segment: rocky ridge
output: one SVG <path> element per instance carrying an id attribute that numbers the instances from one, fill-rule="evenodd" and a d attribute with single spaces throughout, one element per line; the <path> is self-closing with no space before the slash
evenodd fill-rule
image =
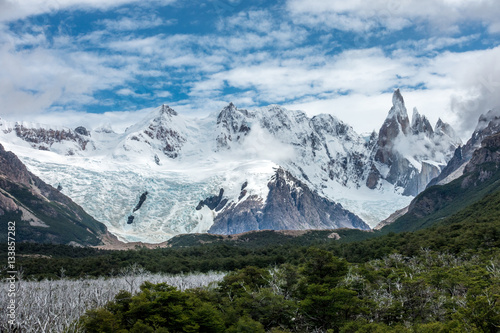
<path id="1" fill-rule="evenodd" d="M 84 149 L 68 137 L 55 144 L 47 145 L 48 149 L 61 155 L 67 155 L 70 149 L 75 153 L 71 160 L 55 160 L 42 152 L 32 154 L 23 147 L 36 148 L 14 131 L 5 131 L 9 126 L 0 126 L 0 140 L 4 140 L 20 153 L 23 160 L 45 180 L 55 186 L 61 185 L 63 192 L 71 197 L 123 239 L 129 241 L 161 242 L 177 234 L 216 231 L 224 233 L 256 229 L 315 228 L 350 227 L 366 229 L 366 223 L 374 225 L 397 209 L 406 206 L 415 194 L 422 190 L 451 157 L 459 141 L 450 126 L 440 120 L 433 129 L 427 119 L 415 110 L 411 123 L 401 93 L 397 89 L 393 96 L 393 105 L 381 129 L 367 137 L 358 134 L 351 127 L 332 115 L 318 115 L 310 118 L 302 111 L 289 110 L 277 105 L 251 110 L 240 109 L 231 103 L 216 114 L 200 119 L 184 117 L 165 104 L 123 133 L 116 133 L 108 126 L 89 130 L 78 127 L 71 132 L 89 141 Z M 148 197 L 137 211 L 133 211 L 145 191 Z M 276 203 L 283 199 L 285 211 Z"/>

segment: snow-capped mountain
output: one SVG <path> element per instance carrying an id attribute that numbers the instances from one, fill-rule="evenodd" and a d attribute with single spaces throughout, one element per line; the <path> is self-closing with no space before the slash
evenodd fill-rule
<path id="1" fill-rule="evenodd" d="M 367 229 L 409 203 L 414 195 L 421 191 L 449 160 L 460 143 L 450 126 L 439 120 L 434 129 L 415 109 L 411 124 L 402 97 L 398 89 L 393 95 L 393 105 L 380 131 L 367 137 L 358 134 L 348 125 L 331 115 L 320 115 L 309 118 L 304 112 L 291 110 L 275 105 L 254 110 L 239 109 L 231 103 L 218 113 L 201 119 L 184 117 L 165 104 L 122 133 L 116 133 L 108 126 L 89 130 L 78 125 L 74 130 L 43 125 L 0 121 L 0 142 L 18 155 L 31 171 L 70 197 L 98 220 L 104 222 L 112 233 L 127 241 L 161 242 L 179 233 L 204 232 L 232 233 L 256 229 L 356 228 Z"/>
<path id="2" fill-rule="evenodd" d="M 367 186 L 374 189 L 378 184 L 380 179 L 384 179 L 403 191 L 403 195 L 410 195 L 414 196 L 423 191 L 431 180 L 439 175 L 453 155 L 454 150 L 461 145 L 461 141 L 455 134 L 451 126 L 439 119 L 434 130 L 425 116 L 421 116 L 414 108 L 411 126 L 403 98 L 398 88 L 393 94 L 393 105 L 386 119 L 379 132 L 377 144 L 373 152 L 373 166 L 368 177 Z"/>
<path id="3" fill-rule="evenodd" d="M 485 138 L 497 133 L 500 131 L 500 108 L 495 108 L 480 116 L 476 127 L 471 137 L 465 145 L 457 147 L 454 153 L 453 157 L 439 175 L 430 182 L 429 182 L 428 186 L 435 185 L 441 185 L 446 184 L 463 175 L 465 167 L 472 157 L 475 150 L 481 147 L 482 142 Z"/>

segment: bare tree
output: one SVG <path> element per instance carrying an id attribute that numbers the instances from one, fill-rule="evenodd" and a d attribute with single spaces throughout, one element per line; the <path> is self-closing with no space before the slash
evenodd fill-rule
<path id="1" fill-rule="evenodd" d="M 179 275 L 153 274 L 136 265 L 131 265 L 125 269 L 116 277 L 72 280 L 65 278 L 57 280 L 29 281 L 23 280 L 21 275 L 16 282 L 16 321 L 18 325 L 17 332 L 29 333 L 62 332 L 66 331 L 75 332 L 79 331 L 77 320 L 89 309 L 103 306 L 114 299 L 115 295 L 121 290 L 127 290 L 134 294 L 138 292 L 141 284 L 147 281 L 154 283 L 166 283 L 182 290 L 209 286 L 212 282 L 220 281 L 226 274 L 212 272 L 204 274 L 199 273 Z M 0 297 L 0 332 L 10 332 L 7 320 L 7 305 L 10 300 L 7 293 L 1 292 Z M 0 288 L 6 290 L 8 282 L 3 280 L 0 284 Z M 62 276 L 65 270 L 60 270 Z"/>

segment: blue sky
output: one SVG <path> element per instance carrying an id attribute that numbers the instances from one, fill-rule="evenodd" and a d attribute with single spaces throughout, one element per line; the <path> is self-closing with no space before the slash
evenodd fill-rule
<path id="1" fill-rule="evenodd" d="M 351 124 L 359 133 L 379 128 L 391 105 L 390 95 L 395 88 L 401 88 L 410 114 L 415 106 L 434 123 L 440 117 L 451 123 L 465 136 L 475 126 L 478 115 L 500 104 L 500 7 L 495 0 L 385 0 L 362 1 L 288 0 L 276 1 L 210 0 L 180 1 L 90 0 L 0 0 L 0 116 L 14 120 L 33 120 L 68 125 L 72 121 L 86 121 L 90 127 L 96 125 L 106 117 L 107 121 L 127 123 L 137 121 L 146 109 L 167 103 L 183 114 L 198 116 L 218 111 L 230 101 L 243 108 L 277 104 L 305 111 L 309 114 L 330 113 Z"/>

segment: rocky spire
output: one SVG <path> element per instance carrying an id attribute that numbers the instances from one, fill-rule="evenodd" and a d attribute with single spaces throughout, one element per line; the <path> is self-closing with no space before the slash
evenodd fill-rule
<path id="1" fill-rule="evenodd" d="M 451 142 L 458 146 L 462 144 L 461 140 L 457 135 L 452 127 L 452 126 L 447 123 L 444 122 L 439 118 L 435 126 L 435 134 L 441 136 L 445 135 L 449 137 L 452 141 Z"/>
<path id="2" fill-rule="evenodd" d="M 392 100 L 393 106 L 393 108 L 391 110 L 406 116 L 407 118 L 407 114 L 405 106 L 404 100 L 399 89 L 396 89 L 393 94 Z"/>
<path id="3" fill-rule="evenodd" d="M 420 115 L 416 107 L 415 109 L 414 107 L 413 112 L 411 126 L 412 133 L 415 135 L 419 135 L 420 133 L 424 133 L 427 137 L 431 137 L 434 133 L 432 126 L 428 120 L 425 116 L 426 115 Z"/>
<path id="4" fill-rule="evenodd" d="M 379 149 L 378 150 L 375 157 L 376 160 L 385 164 L 390 164 L 393 156 L 392 149 L 395 140 L 400 134 L 407 135 L 410 127 L 408 116 L 404 101 L 399 89 L 395 89 L 392 100 L 393 104 L 392 108 L 389 111 L 388 115 L 379 131 L 378 144 Z"/>

